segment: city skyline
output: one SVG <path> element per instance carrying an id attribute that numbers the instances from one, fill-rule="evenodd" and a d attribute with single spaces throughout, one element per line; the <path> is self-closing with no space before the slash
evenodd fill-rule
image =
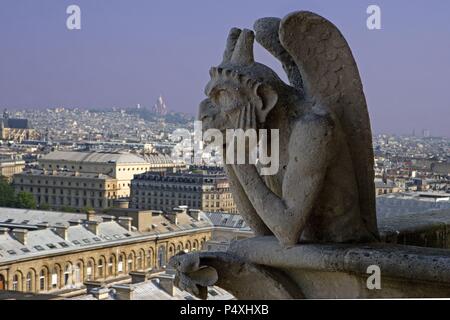
<path id="1" fill-rule="evenodd" d="M 203 88 L 208 80 L 208 69 L 219 62 L 216 57 L 221 54 L 228 29 L 234 26 L 251 28 L 250 22 L 261 16 L 282 16 L 293 10 L 309 10 L 318 12 L 333 21 L 342 31 L 352 48 L 362 76 L 374 133 L 386 132 L 400 134 L 411 133 L 415 129 L 417 135 L 426 129 L 436 136 L 450 136 L 450 128 L 447 124 L 450 113 L 450 94 L 444 87 L 450 64 L 446 58 L 450 56 L 450 43 L 435 39 L 449 39 L 450 27 L 445 21 L 450 4 L 434 1 L 431 6 L 415 1 L 398 1 L 394 4 L 377 0 L 382 12 L 382 30 L 367 30 L 366 25 L 368 1 L 347 1 L 344 7 L 330 1 L 301 1 L 259 2 L 257 7 L 254 2 L 201 3 L 202 10 L 192 9 L 192 4 L 179 1 L 159 2 L 136 1 L 131 5 L 124 1 L 55 1 L 47 0 L 38 2 L 2 0 L 0 15 L 0 35 L 3 40 L 3 53 L 0 59 L 0 106 L 8 108 L 47 108 L 59 106 L 89 108 L 130 107 L 138 104 L 151 107 L 160 94 L 164 96 L 170 109 L 175 111 L 195 114 L 199 102 L 203 97 Z M 82 30 L 70 31 L 66 29 L 66 7 L 75 3 L 82 9 Z M 257 60 L 272 67 L 285 78 L 277 63 L 258 46 L 255 53 Z"/>

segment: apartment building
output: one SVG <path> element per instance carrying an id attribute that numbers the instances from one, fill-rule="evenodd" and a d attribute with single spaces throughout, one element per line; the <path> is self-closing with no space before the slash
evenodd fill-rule
<path id="1" fill-rule="evenodd" d="M 16 174 L 20 173 L 24 170 L 25 166 L 25 161 L 21 160 L 9 159 L 0 159 L 0 176 L 6 177 L 9 181 L 13 179 L 11 178 Z"/>
<path id="2" fill-rule="evenodd" d="M 229 182 L 222 168 L 213 167 L 193 167 L 188 170 L 182 170 L 174 172 L 147 172 L 143 174 L 136 174 L 131 183 L 131 194 L 130 199 L 131 201 L 130 208 L 143 209 L 159 210 L 167 212 L 178 206 L 185 206 L 206 211 L 218 211 L 236 213 L 236 207 L 230 189 Z"/>
<path id="3" fill-rule="evenodd" d="M 91 212 L 84 214 L 18 209 L 0 208 L 0 291 L 9 290 L 21 292 L 40 293 L 57 295 L 79 290 L 94 284 L 110 283 L 127 281 L 131 272 L 157 273 L 165 270 L 167 262 L 172 256 L 181 251 L 189 252 L 203 249 L 211 237 L 212 224 L 203 212 L 181 209 L 166 215 L 156 212 L 147 212 L 145 232 L 135 228 L 131 217 L 96 215 Z"/>
<path id="4" fill-rule="evenodd" d="M 99 209 L 104 209 L 112 206 L 115 199 L 129 198 L 130 194 L 130 182 L 134 175 L 153 170 L 160 170 L 171 166 L 166 156 L 160 155 L 144 158 L 134 154 L 123 152 L 87 152 L 65 151 L 56 151 L 39 158 L 39 169 L 31 169 L 14 176 L 13 183 L 17 191 L 24 191 L 32 193 L 39 205 L 46 204 L 53 208 L 71 207 L 77 209 L 88 207 Z"/>

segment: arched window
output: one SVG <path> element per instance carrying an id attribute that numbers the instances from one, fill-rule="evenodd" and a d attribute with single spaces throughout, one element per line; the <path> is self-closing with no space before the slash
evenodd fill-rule
<path id="1" fill-rule="evenodd" d="M 0 274 L 0 291 L 5 290 L 5 280 L 4 276 Z"/>
<path id="2" fill-rule="evenodd" d="M 56 289 L 58 285 L 58 270 L 55 266 L 52 270 L 51 275 L 51 287 L 54 289 Z"/>
<path id="3" fill-rule="evenodd" d="M 164 246 L 160 246 L 158 250 L 158 268 L 163 269 L 161 268 L 165 267 L 166 261 L 165 247 Z"/>
<path id="4" fill-rule="evenodd" d="M 81 283 L 81 273 L 82 267 L 81 263 L 77 263 L 75 268 L 74 271 L 74 283 L 77 284 Z"/>
<path id="5" fill-rule="evenodd" d="M 72 272 L 72 268 L 71 264 L 67 264 L 65 267 L 64 272 L 64 280 L 63 285 L 65 286 L 70 285 L 70 273 Z"/>
<path id="6" fill-rule="evenodd" d="M 41 291 L 45 291 L 46 289 L 46 271 L 47 270 L 43 269 L 40 271 L 39 278 L 39 290 Z"/>
<path id="7" fill-rule="evenodd" d="M 32 280 L 33 276 L 32 277 L 32 273 L 31 271 L 27 273 L 26 280 L 26 291 L 28 292 L 32 292 L 33 290 L 32 284 Z"/>
<path id="8" fill-rule="evenodd" d="M 187 252 L 191 251 L 191 242 L 188 240 L 185 246 L 185 251 Z"/>
<path id="9" fill-rule="evenodd" d="M 101 257 L 98 261 L 98 276 L 99 278 L 103 278 L 104 276 L 104 265 L 103 260 Z"/>
<path id="10" fill-rule="evenodd" d="M 108 274 L 111 276 L 115 275 L 114 274 L 114 258 L 112 255 L 109 259 L 108 266 Z"/>
<path id="11" fill-rule="evenodd" d="M 12 290 L 14 291 L 18 291 L 19 278 L 17 274 L 13 276 L 12 286 Z"/>
<path id="12" fill-rule="evenodd" d="M 147 259 L 146 264 L 148 269 L 154 268 L 153 267 L 153 249 L 149 249 L 147 254 L 146 261 Z"/>
<path id="13" fill-rule="evenodd" d="M 122 254 L 119 255 L 119 256 L 117 269 L 118 273 L 122 273 L 123 271 L 123 265 L 124 261 L 123 261 L 124 259 Z"/>
<path id="14" fill-rule="evenodd" d="M 92 261 L 90 261 L 87 263 L 86 274 L 86 278 L 88 281 L 93 280 L 93 265 Z"/>
<path id="15" fill-rule="evenodd" d="M 143 268 L 144 254 L 143 250 L 140 250 L 140 251 L 136 259 L 136 265 L 137 263 L 136 269 L 138 270 L 142 270 Z"/>
<path id="16" fill-rule="evenodd" d="M 131 252 L 128 256 L 127 264 L 128 272 L 133 271 L 133 255 Z"/>

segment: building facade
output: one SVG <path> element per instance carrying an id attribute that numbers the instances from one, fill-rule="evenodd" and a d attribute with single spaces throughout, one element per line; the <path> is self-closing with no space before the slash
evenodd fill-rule
<path id="1" fill-rule="evenodd" d="M 0 159 L 0 176 L 6 177 L 9 181 L 11 181 L 14 175 L 20 173 L 24 170 L 25 166 L 25 161 L 21 160 L 7 159 Z"/>
<path id="2" fill-rule="evenodd" d="M 180 206 L 185 206 L 206 211 L 218 211 L 236 213 L 236 207 L 230 189 L 229 181 L 221 168 L 192 168 L 188 170 L 173 172 L 149 172 L 142 174 L 135 175 L 131 183 L 131 208 L 142 209 L 158 210 L 169 212 L 175 207 Z"/>
<path id="3" fill-rule="evenodd" d="M 158 155 L 145 159 L 135 154 L 119 152 L 79 152 L 57 151 L 48 154 L 39 159 L 39 169 L 31 169 L 14 176 L 14 185 L 16 190 L 29 192 L 34 195 L 39 205 L 46 204 L 53 208 L 59 209 L 65 207 L 79 209 L 89 207 L 96 209 L 103 209 L 112 207 L 114 199 L 128 198 L 130 194 L 130 182 L 134 175 L 151 170 L 161 170 L 171 166 L 166 156 Z"/>
<path id="4" fill-rule="evenodd" d="M 19 142 L 20 143 L 25 140 L 37 139 L 39 136 L 35 129 L 33 129 L 29 120 L 25 119 L 10 118 L 7 112 L 5 111 L 2 118 L 0 118 L 0 140 Z"/>
<path id="5" fill-rule="evenodd" d="M 87 215 L 69 213 L 0 208 L 0 290 L 9 290 L 25 292 L 58 294 L 78 290 L 90 282 L 115 282 L 127 279 L 132 271 L 158 272 L 164 270 L 169 258 L 178 252 L 201 250 L 210 239 L 212 225 L 204 213 L 180 210 L 169 217 L 155 213 L 150 227 L 152 231 L 140 232 L 133 228 L 129 217 L 96 216 L 91 213 Z"/>

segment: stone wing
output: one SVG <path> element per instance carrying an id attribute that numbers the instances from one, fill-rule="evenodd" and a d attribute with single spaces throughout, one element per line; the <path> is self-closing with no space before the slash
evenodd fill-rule
<path id="1" fill-rule="evenodd" d="M 303 89 L 306 99 L 330 108 L 338 117 L 345 132 L 352 159 L 359 191 L 361 215 L 369 231 L 378 238 L 375 205 L 374 174 L 373 166 L 374 160 L 372 145 L 372 136 L 368 111 L 362 84 L 357 66 L 349 46 L 337 27 L 323 17 L 310 12 L 301 11 L 290 14 L 280 21 L 279 34 L 279 41 L 295 62 L 301 74 Z"/>

